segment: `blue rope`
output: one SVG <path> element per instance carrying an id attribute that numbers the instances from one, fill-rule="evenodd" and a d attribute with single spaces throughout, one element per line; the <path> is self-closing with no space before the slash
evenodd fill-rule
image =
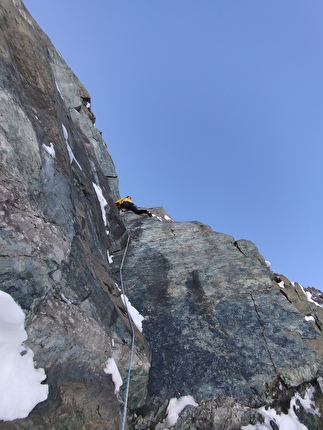
<path id="1" fill-rule="evenodd" d="M 124 430 L 125 423 L 126 417 L 128 400 L 130 381 L 131 369 L 133 357 L 134 345 L 135 337 L 135 333 L 131 317 L 129 313 L 125 293 L 124 288 L 122 271 L 125 258 L 127 253 L 130 240 L 130 236 L 128 233 L 128 238 L 127 242 L 122 261 L 120 267 L 120 277 L 121 287 L 122 293 L 124 297 L 124 303 L 129 323 L 131 330 L 132 339 L 131 344 L 131 348 L 130 352 L 128 370 L 126 384 L 126 388 L 124 396 L 124 403 L 120 428 L 120 430 Z"/>

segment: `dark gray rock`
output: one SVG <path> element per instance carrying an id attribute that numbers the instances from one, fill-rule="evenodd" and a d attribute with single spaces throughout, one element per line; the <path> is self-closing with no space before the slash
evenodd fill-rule
<path id="1" fill-rule="evenodd" d="M 232 423 L 219 427 L 215 425 L 216 420 L 208 427 L 183 420 L 175 428 L 221 428 L 232 429 L 250 423 L 250 410 L 265 405 L 270 405 L 279 386 L 289 389 L 317 379 L 322 373 L 322 355 L 312 344 L 321 343 L 322 337 L 318 330 L 305 320 L 304 316 L 285 296 L 274 280 L 275 276 L 267 266 L 254 244 L 245 240 L 236 241 L 233 237 L 212 231 L 209 227 L 198 222 L 176 223 L 169 221 L 161 207 L 152 210 L 157 216 L 150 219 L 130 213 L 125 214 L 125 222 L 131 237 L 130 245 L 124 268 L 124 276 L 130 301 L 144 316 L 143 331 L 153 351 L 147 402 L 136 428 L 140 428 L 160 422 L 169 399 L 190 395 L 199 403 L 203 402 L 220 405 L 230 403 L 238 405 Z M 200 422 L 198 409 L 191 408 L 196 422 Z M 119 257 L 114 260 L 118 267 Z"/>

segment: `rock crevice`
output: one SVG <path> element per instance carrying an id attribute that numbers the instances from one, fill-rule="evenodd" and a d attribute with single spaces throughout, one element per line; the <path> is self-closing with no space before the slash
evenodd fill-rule
<path id="1" fill-rule="evenodd" d="M 271 362 L 275 372 L 278 375 L 277 369 L 273 360 L 266 337 L 266 326 L 264 322 L 262 321 L 260 313 L 258 309 L 256 301 L 252 294 L 250 294 L 251 299 L 253 303 L 255 312 L 257 316 L 261 329 L 261 334 L 263 339 L 266 346 L 267 351 Z"/>

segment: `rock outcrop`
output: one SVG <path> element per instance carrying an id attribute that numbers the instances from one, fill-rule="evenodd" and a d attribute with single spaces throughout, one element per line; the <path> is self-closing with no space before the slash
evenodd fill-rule
<path id="1" fill-rule="evenodd" d="M 27 11 L 21 0 L 2 0 L 0 7 L 0 152 L 1 160 L 0 183 L 0 288 L 11 295 L 26 314 L 27 345 L 33 350 L 36 364 L 46 370 L 49 398 L 36 406 L 27 418 L 0 423 L 0 429 L 107 429 L 111 430 L 120 428 L 125 389 L 123 385 L 117 393 L 112 378 L 103 371 L 107 359 L 113 358 L 125 382 L 127 376 L 132 337 L 127 314 L 120 291 L 120 265 L 124 257 L 122 274 L 127 298 L 144 317 L 142 334 L 135 326 L 134 344 L 126 429 L 211 429 L 233 430 L 267 420 L 268 428 L 279 429 L 279 418 L 266 418 L 270 411 L 299 420 L 310 430 L 322 429 L 323 395 L 323 312 L 318 291 L 305 291 L 300 285 L 272 272 L 253 243 L 216 232 L 198 222 L 174 222 L 163 208 L 152 208 L 153 218 L 117 211 L 113 202 L 119 197 L 117 173 L 100 132 L 95 126 L 89 94 Z M 170 399 L 188 398 L 193 397 L 177 421 L 171 422 L 167 409 Z"/>

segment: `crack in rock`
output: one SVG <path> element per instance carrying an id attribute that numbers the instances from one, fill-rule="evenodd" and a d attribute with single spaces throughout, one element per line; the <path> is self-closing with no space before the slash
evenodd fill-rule
<path id="1" fill-rule="evenodd" d="M 234 241 L 233 245 L 237 248 L 239 252 L 246 256 L 246 255 L 241 249 L 239 246 L 237 241 Z"/>
<path id="2" fill-rule="evenodd" d="M 278 376 L 278 372 L 276 367 L 266 338 L 265 331 L 265 326 L 262 320 L 255 300 L 252 294 L 250 292 L 250 296 L 252 300 L 257 318 L 262 329 L 261 331 L 261 335 L 264 341 L 266 348 L 269 357 L 275 372 Z"/>

